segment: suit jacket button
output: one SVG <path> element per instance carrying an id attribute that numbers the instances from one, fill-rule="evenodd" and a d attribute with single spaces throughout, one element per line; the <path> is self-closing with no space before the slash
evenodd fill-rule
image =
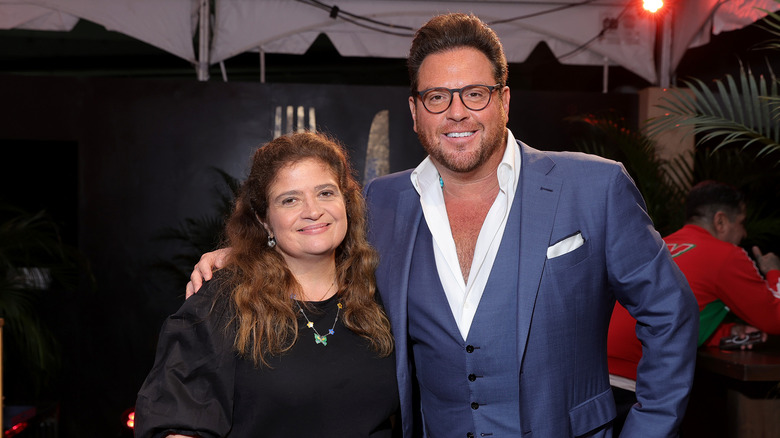
<path id="1" fill-rule="evenodd" d="M 478 409 L 479 408 L 479 404 L 475 402 L 472 402 L 471 404 L 471 408 L 474 410 Z"/>
<path id="2" fill-rule="evenodd" d="M 471 345 L 467 345 L 466 347 L 466 351 L 469 353 L 473 353 L 474 349 L 475 348 Z"/>
<path id="3" fill-rule="evenodd" d="M 470 432 L 469 431 L 466 435 L 467 438 L 474 438 L 474 434 Z"/>
<path id="4" fill-rule="evenodd" d="M 473 382 L 476 380 L 477 376 L 474 374 L 469 374 L 468 376 L 468 380 L 472 382 Z"/>

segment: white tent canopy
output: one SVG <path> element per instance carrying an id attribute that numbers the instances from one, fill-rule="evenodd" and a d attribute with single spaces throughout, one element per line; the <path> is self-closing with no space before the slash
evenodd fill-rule
<path id="1" fill-rule="evenodd" d="M 663 21 L 641 10 L 641 0 L 553 0 L 511 1 L 290 0 L 0 0 L 0 29 L 71 30 L 78 19 L 85 19 L 138 39 L 205 68 L 247 51 L 274 53 L 303 54 L 321 32 L 327 35 L 342 56 L 406 58 L 413 31 L 435 14 L 447 12 L 474 13 L 490 24 L 502 40 L 509 62 L 523 62 L 539 42 L 545 42 L 562 63 L 585 65 L 620 65 L 652 83 L 659 83 L 655 50 L 656 26 Z M 765 13 L 758 9 L 778 10 L 778 3 L 773 0 L 689 0 L 671 2 L 676 9 L 671 16 L 667 74 L 673 71 L 687 49 L 708 42 L 710 35 L 743 27 L 763 17 Z M 202 36 L 211 36 L 211 44 L 202 44 L 196 56 L 192 41 L 199 24 Z M 198 15 L 201 11 L 207 14 L 209 2 L 213 4 L 214 16 Z"/>
<path id="2" fill-rule="evenodd" d="M 340 15 L 346 11 L 352 14 L 395 25 L 396 29 L 363 21 L 372 28 L 361 27 L 351 22 L 330 17 L 330 12 L 306 3 L 275 0 L 256 2 L 245 0 L 229 0 L 216 2 L 216 22 L 212 47 L 211 62 L 218 62 L 242 52 L 259 48 L 266 52 L 303 53 L 320 32 L 327 35 L 342 56 L 373 56 L 403 58 L 407 56 L 413 31 L 434 15 L 445 12 L 472 12 L 491 23 L 515 16 L 529 16 L 529 18 L 494 24 L 493 28 L 502 40 L 509 62 L 523 62 L 540 41 L 546 41 L 556 56 L 574 51 L 578 46 L 599 34 L 604 18 L 617 18 L 621 8 L 605 6 L 572 7 L 545 15 L 544 11 L 561 7 L 546 3 L 511 4 L 504 2 L 385 1 L 339 0 Z M 655 77 L 653 61 L 654 23 L 650 18 L 640 19 L 630 12 L 629 27 L 614 38 L 605 38 L 565 59 L 566 63 L 602 65 L 605 57 L 615 63 L 629 66 L 632 71 L 652 81 Z M 279 17 L 296 17 L 290 20 L 280 20 Z"/>
<path id="3" fill-rule="evenodd" d="M 710 41 L 710 36 L 724 32 L 739 29 L 755 22 L 767 15 L 761 10 L 777 11 L 780 7 L 776 1 L 772 0 L 689 0 L 677 2 L 678 9 L 675 13 L 672 34 L 671 70 L 674 71 L 688 49 L 706 44 Z"/>
<path id="4" fill-rule="evenodd" d="M 0 0 L 0 29 L 13 29 L 67 31 L 71 30 L 79 19 L 85 19 L 101 25 L 107 29 L 133 37 L 191 62 L 196 61 L 192 40 L 195 30 L 193 15 L 198 13 L 198 2 L 190 0 Z"/>

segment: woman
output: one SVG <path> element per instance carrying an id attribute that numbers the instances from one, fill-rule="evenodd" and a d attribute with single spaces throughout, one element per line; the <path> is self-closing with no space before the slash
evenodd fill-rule
<path id="1" fill-rule="evenodd" d="M 374 273 L 378 258 L 366 240 L 365 205 L 343 149 L 324 135 L 305 132 L 278 138 L 255 151 L 250 175 L 242 187 L 226 227 L 226 244 L 232 247 L 226 267 L 167 320 L 161 332 L 155 364 L 138 395 L 136 407 L 136 437 L 391 437 L 390 419 L 398 407 L 392 340 L 389 323 L 377 302 Z"/>

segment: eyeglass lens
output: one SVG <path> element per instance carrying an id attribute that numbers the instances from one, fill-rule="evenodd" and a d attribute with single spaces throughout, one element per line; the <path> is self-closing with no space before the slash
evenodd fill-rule
<path id="1" fill-rule="evenodd" d="M 426 91 L 422 98 L 423 103 L 427 110 L 433 113 L 439 113 L 448 109 L 452 100 L 453 92 L 458 92 L 462 102 L 469 110 L 478 111 L 483 109 L 488 105 L 491 96 L 492 88 L 484 85 L 471 85 L 458 89 L 436 88 Z"/>

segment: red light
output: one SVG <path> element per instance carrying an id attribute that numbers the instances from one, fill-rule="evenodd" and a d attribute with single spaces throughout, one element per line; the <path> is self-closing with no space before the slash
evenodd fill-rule
<path id="1" fill-rule="evenodd" d="M 23 422 L 16 424 L 9 429 L 4 432 L 3 437 L 6 438 L 14 437 L 26 429 L 29 423 Z"/>
<path id="2" fill-rule="evenodd" d="M 644 0 L 643 3 L 643 8 L 648 11 L 652 13 L 656 12 L 662 8 L 664 4 L 662 0 Z"/>
<path id="3" fill-rule="evenodd" d="M 125 419 L 125 424 L 128 428 L 133 429 L 134 427 L 134 411 L 130 411 L 125 414 L 126 421 Z"/>

